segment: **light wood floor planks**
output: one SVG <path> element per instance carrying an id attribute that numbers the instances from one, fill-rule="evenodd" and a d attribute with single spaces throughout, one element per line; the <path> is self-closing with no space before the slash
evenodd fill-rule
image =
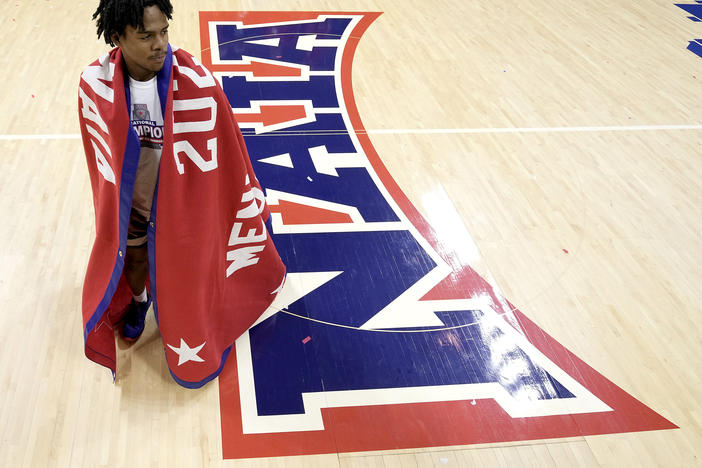
<path id="1" fill-rule="evenodd" d="M 645 404 L 680 426 L 677 430 L 481 446 L 232 461 L 222 461 L 217 384 L 193 392 L 178 386 L 170 379 L 153 319 L 136 347 L 118 350 L 121 375 L 114 386 L 108 372 L 83 357 L 80 312 L 81 286 L 93 233 L 92 198 L 80 140 L 51 137 L 77 134 L 77 86 L 80 70 L 108 48 L 96 38 L 91 16 L 97 1 L 5 0 L 0 11 L 1 72 L 0 109 L 0 157 L 0 467 L 182 466 L 353 467 L 533 466 L 538 467 L 702 466 L 702 239 L 702 129 L 498 134 L 370 134 L 376 150 L 416 207 L 430 218 L 421 200 L 427 193 L 445 193 L 479 247 L 485 272 L 491 273 L 507 298 L 568 349 Z M 528 128 L 702 124 L 702 59 L 686 50 L 688 41 L 702 37 L 702 23 L 694 23 L 671 1 L 608 2 L 597 0 L 560 2 L 541 0 L 488 2 L 451 0 L 293 1 L 176 0 L 170 41 L 199 56 L 198 10 L 348 10 L 385 12 L 361 39 L 353 69 L 354 93 L 366 129 Z M 12 135 L 47 135 L 44 140 L 11 139 Z"/>

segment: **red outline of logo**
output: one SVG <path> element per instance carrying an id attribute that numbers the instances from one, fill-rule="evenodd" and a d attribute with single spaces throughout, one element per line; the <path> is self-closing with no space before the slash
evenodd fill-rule
<path id="1" fill-rule="evenodd" d="M 519 418 L 511 418 L 494 400 L 480 400 L 477 405 L 467 401 L 383 405 L 321 409 L 325 430 L 263 434 L 243 434 L 235 353 L 233 353 L 219 379 L 223 451 L 224 459 L 301 455 L 492 443 L 668 429 L 677 427 L 615 385 L 561 345 L 513 306 L 515 316 L 529 341 L 573 378 L 614 410 L 610 412 Z M 351 68 L 354 54 L 361 36 L 380 13 L 314 12 L 200 12 L 200 28 L 203 64 L 214 72 L 209 48 L 208 21 L 242 21 L 247 24 L 316 19 L 320 15 L 363 15 L 362 19 L 353 32 L 343 52 L 342 67 L 342 85 L 348 111 L 355 131 L 368 158 L 388 191 L 414 225 L 432 246 L 436 248 L 436 236 L 432 228 L 411 203 L 388 172 L 373 147 L 365 131 L 353 97 Z M 463 284 L 476 281 L 477 274 L 467 266 L 451 275 L 451 280 Z M 447 299 L 445 290 L 439 285 L 424 299 L 435 298 Z M 401 427 L 402 431 L 388 431 L 387 427 Z"/>

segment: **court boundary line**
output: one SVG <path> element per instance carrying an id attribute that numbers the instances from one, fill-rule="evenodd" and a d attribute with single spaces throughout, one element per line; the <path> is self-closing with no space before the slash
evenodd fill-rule
<path id="1" fill-rule="evenodd" d="M 420 135 L 427 134 L 431 135 L 454 134 L 503 134 L 526 133 L 574 133 L 597 132 L 623 132 L 658 131 L 702 130 L 702 124 L 690 124 L 688 125 L 645 125 L 623 126 L 591 126 L 569 127 L 531 127 L 475 128 L 393 129 L 379 129 L 357 130 L 357 133 L 365 133 L 371 135 Z M 76 140 L 81 138 L 80 134 L 0 134 L 0 141 L 41 140 Z M 310 132 L 298 131 L 283 132 L 279 131 L 274 133 L 298 133 L 302 135 Z M 316 130 L 317 134 L 324 131 Z"/>
<path id="2" fill-rule="evenodd" d="M 702 130 L 702 124 L 690 124 L 688 125 L 647 125 L 625 126 L 591 126 L 569 127 L 520 127 L 488 128 L 466 128 L 444 129 L 376 129 L 367 130 L 366 133 L 371 134 L 493 134 L 516 133 L 568 133 L 626 131 L 650 131 L 673 130 Z"/>

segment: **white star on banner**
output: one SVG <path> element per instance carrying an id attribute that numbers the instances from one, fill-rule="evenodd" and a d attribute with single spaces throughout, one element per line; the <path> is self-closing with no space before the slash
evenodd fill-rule
<path id="1" fill-rule="evenodd" d="M 181 337 L 180 343 L 180 347 L 177 348 L 169 344 L 168 347 L 178 354 L 179 358 L 178 365 L 179 366 L 186 362 L 190 361 L 201 362 L 205 361 L 196 354 L 205 346 L 206 342 L 204 342 L 200 345 L 194 348 L 190 348 Z"/>

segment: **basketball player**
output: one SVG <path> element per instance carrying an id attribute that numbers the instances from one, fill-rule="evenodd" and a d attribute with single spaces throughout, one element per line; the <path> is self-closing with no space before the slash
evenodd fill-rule
<path id="1" fill-rule="evenodd" d="M 158 172 L 163 140 L 163 118 L 157 90 L 156 76 L 164 64 L 168 43 L 168 22 L 172 17 L 173 8 L 169 0 L 102 0 L 92 18 L 97 20 L 97 34 L 105 39 L 106 43 L 120 48 L 129 77 L 129 88 L 131 99 L 130 120 L 140 138 L 141 150 L 133 194 L 124 267 L 123 273 L 133 294 L 122 330 L 124 340 L 136 341 L 144 330 L 145 318 L 151 302 L 146 289 L 146 280 L 148 272 L 147 228 Z"/>
<path id="2" fill-rule="evenodd" d="M 235 120 L 227 96 L 212 74 L 191 54 L 169 43 L 168 29 L 173 10 L 170 0 L 101 0 L 95 13 L 98 35 L 115 48 L 92 63 L 82 72 L 79 88 L 79 118 L 96 210 L 96 238 L 88 265 L 83 290 L 83 320 L 86 357 L 117 372 L 113 329 L 124 315 L 120 331 L 125 340 L 136 341 L 143 332 L 146 313 L 153 303 L 171 374 L 177 382 L 189 388 L 198 388 L 219 375 L 233 344 L 270 305 L 282 286 L 286 271 L 265 225 L 270 215 L 263 191 L 255 175 L 241 131 Z"/>

